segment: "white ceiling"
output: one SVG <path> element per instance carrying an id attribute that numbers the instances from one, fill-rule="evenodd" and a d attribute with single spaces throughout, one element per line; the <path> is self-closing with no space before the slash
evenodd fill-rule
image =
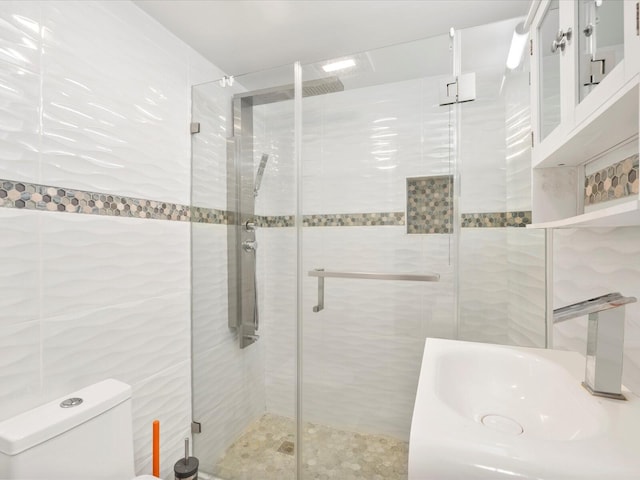
<path id="1" fill-rule="evenodd" d="M 443 34 L 451 27 L 460 29 L 526 15 L 530 0 L 133 0 L 136 4 L 228 74 L 235 75 L 252 72 L 300 61 L 310 63 L 385 46 Z"/>

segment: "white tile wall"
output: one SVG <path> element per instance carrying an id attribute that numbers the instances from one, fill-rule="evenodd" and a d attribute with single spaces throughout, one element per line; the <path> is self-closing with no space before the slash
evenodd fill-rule
<path id="1" fill-rule="evenodd" d="M 162 423 L 163 477 L 172 478 L 171 466 L 181 455 L 183 438 L 189 435 L 191 417 L 190 330 L 190 238 L 188 223 L 0 209 L 0 291 L 0 420 L 84 386 L 111 376 L 133 384 L 136 472 L 150 473 L 150 422 L 157 417 Z M 0 177 L 189 204 L 190 162 L 188 126 L 190 119 L 190 85 L 219 77 L 222 73 L 130 2 L 0 1 Z"/>
<path id="2" fill-rule="evenodd" d="M 40 24 L 40 8 L 38 3 L 14 1 L 0 3 L 0 95 L 0 147 L 3 153 L 0 159 L 0 177 L 29 181 L 37 180 L 39 174 L 40 128 L 40 57 L 41 47 Z"/>
<path id="3" fill-rule="evenodd" d="M 460 339 L 464 340 L 537 347 L 545 347 L 545 281 L 544 269 L 545 253 L 544 232 L 521 229 L 506 229 L 502 228 L 486 229 L 469 228 L 461 230 L 459 280 L 460 323 L 459 330 Z"/>
<path id="4" fill-rule="evenodd" d="M 591 229 L 555 230 L 553 250 L 554 260 L 554 308 L 612 292 L 620 292 L 625 295 L 640 298 L 640 227 L 613 229 Z M 635 393 L 640 392 L 640 303 L 626 305 L 625 340 L 623 382 Z M 570 349 L 584 353 L 586 349 L 586 317 L 564 322 L 554 327 L 553 336 L 554 348 Z"/>
<path id="5" fill-rule="evenodd" d="M 508 257 L 507 230 L 502 228 L 486 229 L 462 229 L 460 237 L 459 298 L 460 304 L 460 339 L 503 344 L 508 342 L 508 277 L 510 266 Z"/>
<path id="6" fill-rule="evenodd" d="M 227 138 L 231 136 L 232 126 L 231 96 L 228 89 L 222 89 L 216 81 L 193 89 L 192 100 L 193 111 L 192 120 L 201 124 L 200 133 L 191 136 L 193 157 L 192 162 L 192 205 L 210 208 L 227 209 Z"/>
<path id="7" fill-rule="evenodd" d="M 80 311 L 131 302 L 141 298 L 152 298 L 189 290 L 189 227 L 188 223 L 98 216 L 72 215 L 62 213 L 42 214 L 42 301 L 43 315 L 50 316 L 67 315 Z"/>
<path id="8" fill-rule="evenodd" d="M 405 211 L 406 204 L 405 181 L 409 176 L 440 175 L 450 173 L 449 154 L 449 109 L 438 105 L 437 89 L 439 76 L 345 91 L 328 95 L 306 98 L 303 103 L 303 189 L 305 193 L 303 208 L 305 214 L 326 213 Z"/>

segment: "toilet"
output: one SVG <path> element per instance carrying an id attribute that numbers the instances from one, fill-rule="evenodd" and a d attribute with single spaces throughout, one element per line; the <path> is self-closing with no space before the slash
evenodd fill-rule
<path id="1" fill-rule="evenodd" d="M 0 479 L 95 480 L 151 480 L 157 478 L 149 475 L 135 477 L 134 468 L 131 396 L 131 386 L 111 378 L 90 386 L 4 421 L 0 423 Z"/>

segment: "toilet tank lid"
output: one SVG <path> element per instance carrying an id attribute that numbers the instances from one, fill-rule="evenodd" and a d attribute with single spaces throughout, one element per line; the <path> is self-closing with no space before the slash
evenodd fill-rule
<path id="1" fill-rule="evenodd" d="M 107 379 L 8 419 L 0 423 L 0 452 L 9 455 L 15 455 L 67 431 L 93 418 L 131 398 L 131 386 L 114 379 Z M 83 402 L 70 408 L 61 408 L 60 403 L 69 398 L 81 398 Z"/>

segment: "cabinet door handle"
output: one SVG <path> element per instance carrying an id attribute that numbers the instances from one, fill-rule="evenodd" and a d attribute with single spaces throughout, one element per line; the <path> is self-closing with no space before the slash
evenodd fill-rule
<path id="1" fill-rule="evenodd" d="M 565 33 L 561 28 L 558 32 L 555 39 L 553 41 L 551 47 L 551 52 L 554 53 L 559 49 L 564 52 L 565 47 L 572 37 L 572 29 L 569 27 Z"/>

